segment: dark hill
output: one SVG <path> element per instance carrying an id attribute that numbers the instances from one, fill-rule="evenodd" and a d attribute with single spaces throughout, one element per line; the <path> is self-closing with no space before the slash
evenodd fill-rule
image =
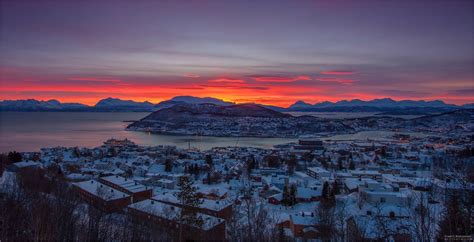
<path id="1" fill-rule="evenodd" d="M 159 110 L 154 112 L 148 116 L 143 119 L 166 119 L 170 117 L 176 118 L 180 116 L 214 116 L 237 117 L 255 117 L 278 118 L 287 118 L 292 117 L 291 115 L 282 113 L 254 104 L 240 104 L 225 106 L 221 106 L 213 104 L 181 104 L 177 104 L 171 107 Z"/>

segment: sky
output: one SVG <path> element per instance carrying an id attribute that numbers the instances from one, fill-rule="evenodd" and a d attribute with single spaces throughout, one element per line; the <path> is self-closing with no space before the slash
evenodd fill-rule
<path id="1" fill-rule="evenodd" d="M 93 105 L 100 99 L 111 97 L 156 103 L 178 95 L 209 96 L 240 103 L 247 102 L 287 106 L 300 99 L 309 103 L 355 99 L 370 100 L 376 98 L 442 100 L 448 103 L 461 104 L 474 102 L 474 0 L 386 1 L 294 0 L 248 1 L 206 0 L 180 1 L 139 0 L 135 1 L 1 0 L 0 5 L 0 100 L 33 98 L 41 100 L 56 99 L 63 102 L 78 102 Z"/>

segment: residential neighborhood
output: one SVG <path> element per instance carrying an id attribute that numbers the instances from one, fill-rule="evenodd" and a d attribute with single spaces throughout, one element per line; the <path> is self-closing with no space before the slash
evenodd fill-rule
<path id="1" fill-rule="evenodd" d="M 5 192 L 12 179 L 21 172 L 40 169 L 57 171 L 58 177 L 65 181 L 81 202 L 108 215 L 126 216 L 160 227 L 164 233 L 180 228 L 180 234 L 168 233 L 170 239 L 192 239 L 196 235 L 206 238 L 234 241 L 256 239 L 262 236 L 270 240 L 318 241 L 333 238 L 350 241 L 368 240 L 373 241 L 432 241 L 440 231 L 440 225 L 447 215 L 446 208 L 454 196 L 461 207 L 465 205 L 472 212 L 472 196 L 474 189 L 472 164 L 474 152 L 473 135 L 445 138 L 437 136 L 415 137 L 397 134 L 390 140 L 357 140 L 327 141 L 316 138 L 301 138 L 298 143 L 277 146 L 272 149 L 248 147 L 216 147 L 209 150 L 185 149 L 172 146 L 140 146 L 127 139 L 109 139 L 101 146 L 93 148 L 69 147 L 44 148 L 39 152 L 20 152 L 21 161 L 5 166 L 1 182 Z M 196 220 L 185 219 L 192 214 Z"/>

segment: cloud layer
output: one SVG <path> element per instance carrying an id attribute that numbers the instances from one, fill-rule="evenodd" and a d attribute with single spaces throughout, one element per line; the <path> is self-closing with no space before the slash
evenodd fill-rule
<path id="1" fill-rule="evenodd" d="M 474 102 L 474 46 L 473 1 L 394 1 L 384 2 L 368 0 L 356 3 L 324 0 L 242 2 L 238 1 L 139 1 L 41 1 L 4 1 L 0 10 L 0 99 L 17 99 L 28 98 L 49 99 L 53 98 L 63 101 L 78 101 L 92 104 L 105 97 L 112 96 L 129 99 L 157 102 L 178 95 L 212 96 L 235 102 L 256 102 L 286 106 L 298 100 L 313 102 L 358 98 L 367 99 L 386 97 L 397 99 L 438 99 L 457 104 Z"/>

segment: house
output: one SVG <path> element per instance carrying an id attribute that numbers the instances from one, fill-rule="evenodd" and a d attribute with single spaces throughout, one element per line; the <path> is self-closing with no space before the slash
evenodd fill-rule
<path id="1" fill-rule="evenodd" d="M 319 167 L 308 167 L 306 170 L 306 172 L 309 176 L 317 179 L 328 178 L 331 176 L 331 173 L 327 170 L 323 168 Z"/>
<path id="2" fill-rule="evenodd" d="M 102 183 L 120 191 L 127 194 L 131 196 L 132 200 L 132 203 L 140 201 L 151 198 L 153 196 L 153 192 L 152 188 L 143 185 L 131 179 L 122 177 L 117 175 L 114 176 L 100 177 L 99 180 Z"/>
<path id="3" fill-rule="evenodd" d="M 316 218 L 313 212 L 299 212 L 301 213 L 289 214 L 289 227 L 292 233 L 295 238 L 300 239 L 307 240 L 318 239 L 319 233 L 316 224 Z"/>
<path id="4" fill-rule="evenodd" d="M 92 179 L 92 176 L 88 174 L 72 173 L 69 174 L 65 176 L 65 178 L 67 181 L 74 182 L 86 181 Z"/>
<path id="5" fill-rule="evenodd" d="M 379 171 L 375 170 L 353 170 L 355 171 L 350 171 L 351 173 L 354 177 L 363 178 L 370 178 L 377 181 L 382 181 L 382 175 Z"/>
<path id="6" fill-rule="evenodd" d="M 365 182 L 365 184 L 359 185 L 359 193 L 361 198 L 371 204 L 381 204 L 388 203 L 386 204 L 404 205 L 408 204 L 410 199 L 407 190 L 400 190 L 398 186 L 381 183 L 371 183 Z"/>
<path id="7" fill-rule="evenodd" d="M 154 224 L 159 228 L 172 233 L 178 231 L 180 226 L 183 226 L 183 240 L 205 240 L 211 238 L 218 241 L 225 241 L 225 223 L 224 219 L 201 213 L 197 213 L 196 215 L 199 220 L 203 222 L 201 227 L 191 224 L 185 224 L 187 223 L 180 224 L 179 219 L 180 215 L 182 212 L 182 208 L 169 204 L 154 200 L 147 199 L 143 201 L 129 205 L 127 210 L 130 215 L 138 219 Z M 176 239 L 179 239 L 178 234 L 175 233 L 170 235 Z"/>
<path id="8" fill-rule="evenodd" d="M 382 177 L 383 182 L 385 183 L 392 184 L 396 184 L 398 187 L 403 188 L 411 187 L 413 183 L 411 178 L 396 176 L 392 174 L 383 174 Z"/>
<path id="9" fill-rule="evenodd" d="M 360 185 L 364 185 L 367 183 L 371 184 L 372 183 L 378 183 L 378 182 L 370 178 L 346 178 L 343 183 L 344 185 L 344 189 L 345 193 L 349 194 L 354 192 L 358 192 L 359 191 L 359 187 Z"/>
<path id="10" fill-rule="evenodd" d="M 418 179 L 413 179 L 411 184 L 410 185 L 414 190 L 423 191 L 431 191 L 433 186 L 431 179 L 423 178 L 416 178 Z"/>
<path id="11" fill-rule="evenodd" d="M 92 180 L 74 183 L 73 182 L 73 187 L 76 191 L 79 197 L 86 202 L 99 209 L 105 212 L 119 212 L 128 205 L 132 203 L 132 198 L 130 195 L 96 181 Z"/>
<path id="12" fill-rule="evenodd" d="M 273 195 L 268 198 L 268 201 L 270 204 L 279 205 L 283 199 L 283 195 L 282 193 L 278 193 L 278 194 Z"/>
<path id="13" fill-rule="evenodd" d="M 163 188 L 168 189 L 174 189 L 176 184 L 177 183 L 173 180 L 162 178 L 157 181 L 157 185 Z"/>
<path id="14" fill-rule="evenodd" d="M 307 182 L 315 180 L 314 179 L 314 178 L 309 176 L 309 175 L 301 171 L 295 171 L 293 175 L 300 180 Z"/>
<path id="15" fill-rule="evenodd" d="M 299 202 L 306 202 L 319 201 L 321 197 L 322 191 L 322 189 L 318 189 L 318 187 L 309 188 L 297 187 L 296 196 L 296 200 Z"/>
<path id="16" fill-rule="evenodd" d="M 202 197 L 207 199 L 216 200 L 222 200 L 226 198 L 228 194 L 228 189 L 222 186 L 201 186 L 198 191 L 198 194 Z"/>
<path id="17" fill-rule="evenodd" d="M 193 209 L 198 212 L 210 215 L 216 217 L 221 218 L 226 220 L 231 218 L 233 210 L 233 204 L 229 201 L 224 200 L 220 200 L 202 199 L 202 203 L 197 207 L 185 207 L 188 209 Z M 159 194 L 150 199 L 157 201 L 178 207 L 183 207 L 183 206 L 175 195 L 170 193 L 162 193 L 164 194 Z"/>
<path id="18" fill-rule="evenodd" d="M 40 164 L 36 162 L 32 161 L 20 161 L 22 162 L 17 162 L 12 164 L 7 167 L 7 170 L 13 172 L 20 172 L 24 170 L 31 169 L 35 169 L 40 167 Z"/>

